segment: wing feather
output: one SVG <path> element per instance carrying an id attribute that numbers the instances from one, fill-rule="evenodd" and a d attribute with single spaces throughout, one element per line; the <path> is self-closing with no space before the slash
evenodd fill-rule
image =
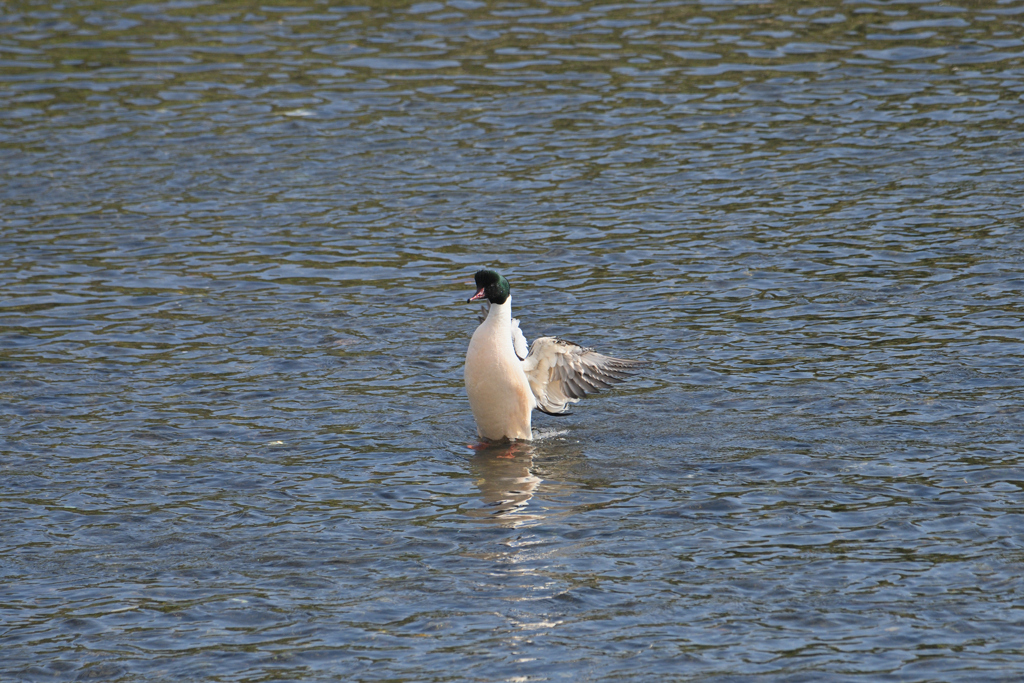
<path id="1" fill-rule="evenodd" d="M 518 319 L 512 318 L 512 340 L 514 350 L 517 356 L 521 361 L 526 359 L 529 353 L 529 346 L 525 337 L 520 328 Z"/>
<path id="2" fill-rule="evenodd" d="M 573 343 L 552 337 L 543 337 L 535 340 L 524 362 L 524 369 L 540 410 L 552 414 L 567 414 L 569 405 L 590 394 L 627 379 L 634 370 L 645 365 L 645 362 L 621 359 L 606 356 Z"/>

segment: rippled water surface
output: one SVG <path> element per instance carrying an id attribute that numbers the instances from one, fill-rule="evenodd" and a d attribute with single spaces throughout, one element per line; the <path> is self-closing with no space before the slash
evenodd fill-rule
<path id="1" fill-rule="evenodd" d="M 897 680 L 1019 680 L 1024 673 L 1024 470 L 1021 385 L 1024 356 L 1024 7 L 1015 2 L 926 3 L 533 2 L 316 3 L 182 2 L 139 3 L 10 2 L 0 6 L 0 672 L 2 680 L 210 681 Z M 475 429 L 462 386 L 462 359 L 479 311 L 465 302 L 474 270 L 487 264 L 506 273 L 528 338 L 554 333 L 614 355 L 653 362 L 641 378 L 581 403 L 570 418 L 536 417 L 534 443 L 474 450 Z"/>

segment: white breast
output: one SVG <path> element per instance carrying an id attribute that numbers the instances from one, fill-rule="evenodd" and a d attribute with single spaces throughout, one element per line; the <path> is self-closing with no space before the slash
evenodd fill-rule
<path id="1" fill-rule="evenodd" d="M 511 316 L 511 296 L 503 304 L 491 306 L 487 319 L 475 331 L 468 349 L 464 374 L 467 393 L 480 437 L 488 439 L 506 438 L 528 440 L 532 439 L 531 424 L 531 412 L 535 405 L 535 399 L 523 369 L 523 364 L 515 354 L 512 341 Z"/>

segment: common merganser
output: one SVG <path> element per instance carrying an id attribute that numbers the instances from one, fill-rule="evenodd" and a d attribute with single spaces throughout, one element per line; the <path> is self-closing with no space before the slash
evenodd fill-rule
<path id="1" fill-rule="evenodd" d="M 512 318 L 509 282 L 495 270 L 485 269 L 475 273 L 477 292 L 468 301 L 486 300 L 491 304 L 487 316 L 474 332 L 467 351 L 464 376 L 467 393 L 480 437 L 488 440 L 507 439 L 532 440 L 531 415 L 534 408 L 551 415 L 566 415 L 570 405 L 589 393 L 593 393 L 627 379 L 631 370 L 643 366 L 645 362 L 608 357 L 580 345 L 553 337 L 537 338 L 529 349 L 518 320 Z"/>

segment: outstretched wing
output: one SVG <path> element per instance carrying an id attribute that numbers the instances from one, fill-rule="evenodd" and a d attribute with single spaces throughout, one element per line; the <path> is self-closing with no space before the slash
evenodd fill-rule
<path id="1" fill-rule="evenodd" d="M 567 414 L 570 403 L 575 403 L 586 394 L 596 392 L 628 378 L 631 371 L 646 364 L 645 362 L 612 358 L 570 342 L 551 337 L 544 337 L 536 340 L 524 362 L 524 369 L 540 411 L 552 414 Z"/>

